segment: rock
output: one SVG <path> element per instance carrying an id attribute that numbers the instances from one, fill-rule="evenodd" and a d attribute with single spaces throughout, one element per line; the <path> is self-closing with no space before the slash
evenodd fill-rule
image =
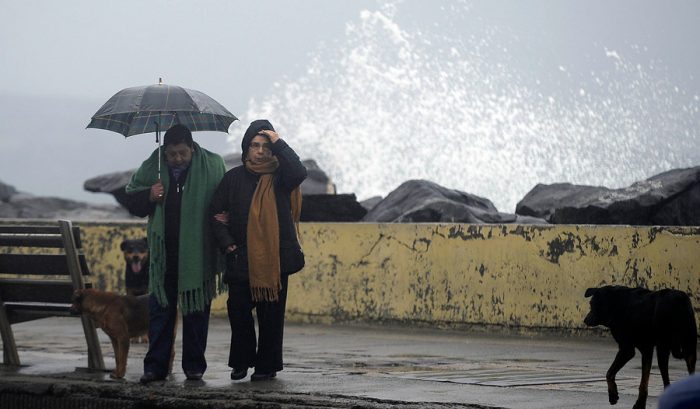
<path id="1" fill-rule="evenodd" d="M 302 161 L 308 172 L 308 178 L 302 183 L 301 187 L 303 195 L 320 195 L 335 194 L 337 190 L 335 186 L 327 175 L 318 165 L 313 159 L 308 159 Z"/>
<path id="2" fill-rule="evenodd" d="M 129 182 L 136 169 L 132 169 L 132 170 L 120 172 L 115 172 L 94 177 L 85 181 L 84 184 L 84 190 L 91 192 L 100 192 L 109 193 L 124 188 Z"/>
<path id="3" fill-rule="evenodd" d="M 114 205 L 104 205 L 92 204 L 54 197 L 41 197 L 24 194 L 13 195 L 10 201 L 0 203 L 0 217 L 5 218 L 25 218 L 48 219 L 91 220 L 120 219 L 130 219 L 134 218 L 125 209 L 120 206 Z"/>
<path id="4" fill-rule="evenodd" d="M 550 185 L 538 184 L 516 205 L 516 214 L 524 216 L 538 217 L 550 221 L 552 215 L 559 206 L 575 203 L 577 201 L 585 201 L 592 200 L 603 192 L 609 190 L 603 187 L 585 186 L 575 185 L 568 183 L 558 183 Z"/>
<path id="5" fill-rule="evenodd" d="M 301 215 L 301 221 L 326 222 L 353 222 L 361 220 L 368 211 L 358 203 L 354 194 L 314 194 L 310 195 L 304 194 L 303 199 Z"/>
<path id="6" fill-rule="evenodd" d="M 673 225 L 696 226 L 700 225 L 700 184 L 695 184 L 672 199 L 657 210 L 651 220 L 651 225 Z"/>
<path id="7" fill-rule="evenodd" d="M 84 181 L 84 190 L 97 193 L 108 193 L 113 195 L 119 204 L 126 206 L 125 196 L 126 198 L 125 188 L 136 169 L 125 171 L 100 175 Z M 302 183 L 301 187 L 303 195 L 312 194 L 335 194 L 335 186 L 325 172 L 318 167 L 317 163 L 313 159 L 301 161 L 307 167 L 308 175 L 307 179 Z M 231 153 L 223 157 L 225 164 L 227 170 L 240 165 L 241 163 L 241 153 Z"/>
<path id="8" fill-rule="evenodd" d="M 537 185 L 516 205 L 516 214 L 543 218 L 552 223 L 561 224 L 617 224 L 640 225 L 700 225 L 700 167 L 683 169 L 674 169 L 633 184 L 628 187 L 619 189 L 611 189 L 604 187 L 582 186 L 568 184 Z"/>
<path id="9" fill-rule="evenodd" d="M 374 208 L 374 207 L 384 199 L 380 196 L 374 196 L 367 199 L 360 202 L 360 203 L 363 207 L 369 211 Z"/>
<path id="10" fill-rule="evenodd" d="M 547 223 L 543 220 L 531 217 L 521 218 L 515 215 L 498 212 L 490 200 L 456 190 L 448 189 L 429 181 L 423 180 L 409 180 L 401 185 L 367 213 L 363 220 L 367 222 L 405 222 L 409 223 L 430 222 L 490 223 L 498 224 L 503 223 Z"/>
<path id="11" fill-rule="evenodd" d="M 92 178 L 84 182 L 84 190 L 92 192 L 99 192 L 112 194 L 118 203 L 123 206 L 126 206 L 126 195 L 125 188 L 135 171 L 135 169 L 127 171 L 110 173 Z"/>
<path id="12" fill-rule="evenodd" d="M 12 196 L 18 193 L 14 186 L 9 185 L 4 183 L 0 180 L 0 202 L 5 202 L 9 201 Z"/>

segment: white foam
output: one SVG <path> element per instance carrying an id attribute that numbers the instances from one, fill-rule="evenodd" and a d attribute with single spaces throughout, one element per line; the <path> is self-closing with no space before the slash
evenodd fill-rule
<path id="1" fill-rule="evenodd" d="M 559 72 L 562 92 L 555 95 L 540 88 L 539 76 L 521 71 L 503 50 L 513 48 L 511 44 L 501 44 L 504 37 L 497 27 L 487 27 L 476 35 L 445 34 L 444 28 L 471 19 L 468 9 L 450 10 L 444 23 L 402 28 L 396 17 L 400 3 L 361 12 L 357 20 L 348 23 L 343 41 L 323 46 L 312 56 L 304 76 L 283 80 L 262 100 L 251 100 L 248 110 L 231 132 L 236 147 L 247 123 L 256 118 L 269 118 L 303 158 L 314 158 L 336 183 L 340 193 L 356 193 L 360 199 L 387 194 L 408 179 L 420 178 L 491 199 L 501 211 L 513 212 L 517 201 L 538 183 L 564 182 L 621 187 L 674 167 L 692 166 L 697 158 L 698 95 L 689 96 L 663 78 L 652 76 L 644 64 L 625 58 L 620 51 L 601 48 L 599 57 L 609 65 L 589 73 L 590 78 L 580 78 L 560 64 L 552 67 Z"/>

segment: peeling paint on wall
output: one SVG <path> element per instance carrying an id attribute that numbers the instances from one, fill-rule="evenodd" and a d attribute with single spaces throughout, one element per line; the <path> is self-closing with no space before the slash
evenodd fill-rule
<path id="1" fill-rule="evenodd" d="M 698 312 L 700 305 L 700 229 L 695 227 L 559 226 L 434 224 L 324 224 L 306 223 L 301 227 L 305 243 L 307 267 L 291 279 L 288 309 L 292 315 L 313 321 L 323 316 L 333 322 L 353 319 L 374 321 L 431 322 L 445 326 L 465 324 L 490 324 L 508 326 L 581 328 L 583 318 L 588 310 L 588 300 L 583 297 L 586 288 L 609 284 L 646 287 L 653 289 L 672 287 L 689 292 Z"/>
<path id="2" fill-rule="evenodd" d="M 306 268 L 291 277 L 287 307 L 289 320 L 312 322 L 367 321 L 420 322 L 445 327 L 478 324 L 524 327 L 579 328 L 588 310 L 588 300 L 583 297 L 586 288 L 610 284 L 652 288 L 677 288 L 690 294 L 700 324 L 700 227 L 652 227 L 569 225 L 536 226 L 528 225 L 309 223 L 301 223 L 301 238 L 306 257 Z M 98 288 L 124 293 L 124 263 L 119 246 L 124 238 L 145 237 L 145 223 L 124 222 L 120 223 L 80 223 L 88 262 Z M 212 314 L 225 316 L 227 295 L 216 297 L 212 307 Z"/>

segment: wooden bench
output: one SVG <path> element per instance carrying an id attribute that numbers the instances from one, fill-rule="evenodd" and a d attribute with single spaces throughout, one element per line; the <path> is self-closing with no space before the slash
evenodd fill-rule
<path id="1" fill-rule="evenodd" d="M 56 316 L 81 318 L 87 345 L 88 369 L 105 370 L 102 354 L 94 323 L 86 317 L 72 314 L 70 309 L 73 290 L 90 287 L 90 283 L 85 282 L 84 277 L 90 274 L 82 249 L 79 227 L 73 227 L 70 221 L 60 220 L 58 224 L 24 225 L 0 224 L 0 249 L 9 248 L 0 254 L 0 332 L 3 344 L 3 365 L 20 366 L 20 361 L 11 325 L 17 323 L 43 318 Z"/>

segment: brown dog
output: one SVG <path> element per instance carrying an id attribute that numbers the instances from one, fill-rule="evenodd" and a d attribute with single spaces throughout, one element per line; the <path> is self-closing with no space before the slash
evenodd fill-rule
<path id="1" fill-rule="evenodd" d="M 124 377 L 126 370 L 127 359 L 130 343 L 130 338 L 147 335 L 149 326 L 149 295 L 134 296 L 124 295 L 93 289 L 81 289 L 74 292 L 71 309 L 78 314 L 84 314 L 94 321 L 95 325 L 103 330 L 109 337 L 113 346 L 116 364 L 115 370 L 109 375 L 113 378 L 120 379 Z M 174 356 L 174 349 L 170 361 L 170 373 Z"/>

